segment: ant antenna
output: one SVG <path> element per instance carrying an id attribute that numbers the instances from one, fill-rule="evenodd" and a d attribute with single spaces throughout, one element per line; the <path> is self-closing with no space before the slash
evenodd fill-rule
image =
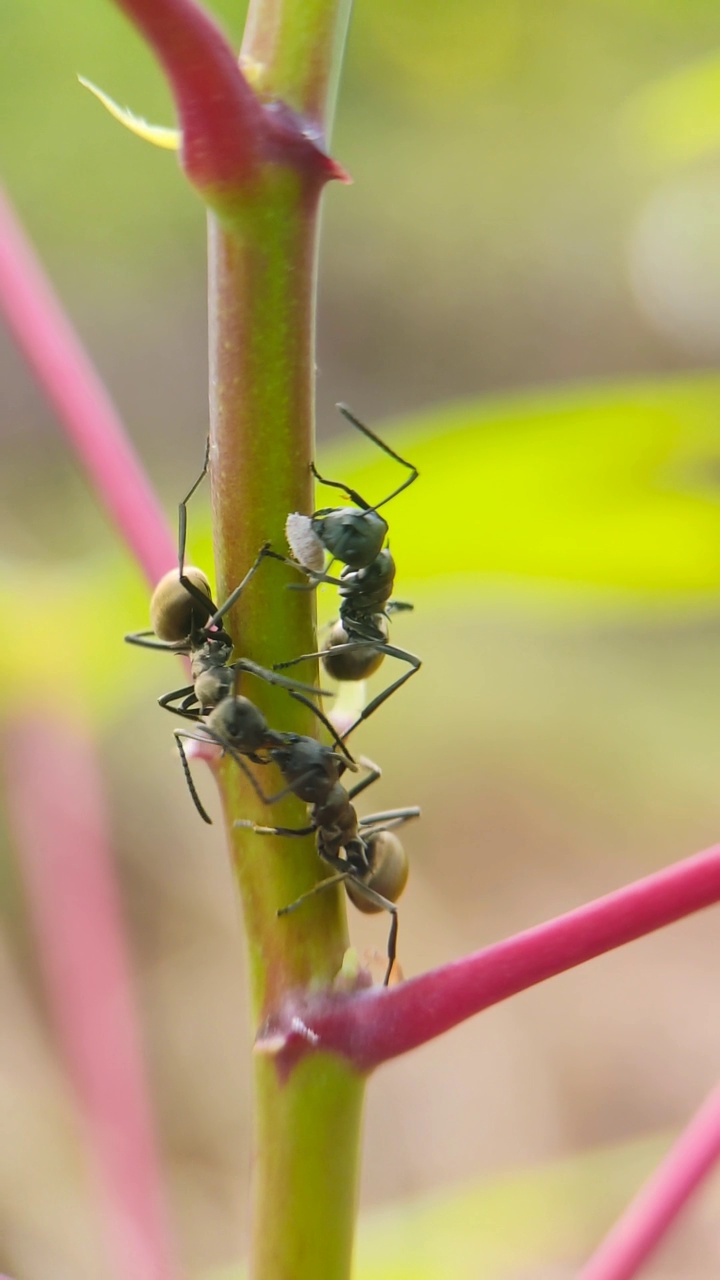
<path id="1" fill-rule="evenodd" d="M 339 402 L 335 405 L 342 415 L 357 429 L 372 441 L 387 454 L 411 471 L 411 475 L 396 489 L 384 499 L 373 506 L 365 508 L 365 513 L 374 512 L 391 500 L 408 487 L 419 477 L 419 471 L 415 466 L 396 452 L 356 417 L 345 403 Z"/>
<path id="2" fill-rule="evenodd" d="M 183 770 L 188 788 L 196 808 L 201 817 L 207 824 L 212 825 L 212 821 L 201 802 L 193 780 L 186 754 L 180 736 L 176 733 L 176 740 Z"/>

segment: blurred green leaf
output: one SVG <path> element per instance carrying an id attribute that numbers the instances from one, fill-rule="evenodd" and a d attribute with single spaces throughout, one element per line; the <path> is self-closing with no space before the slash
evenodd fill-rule
<path id="1" fill-rule="evenodd" d="M 659 1159 L 666 1144 L 655 1137 L 616 1148 L 596 1151 L 547 1167 L 496 1177 L 407 1205 L 368 1215 L 361 1224 L 357 1254 L 357 1280 L 445 1280 L 450 1273 L 455 1280 L 500 1280 L 517 1274 L 517 1269 L 565 1260 L 579 1261 L 591 1250 Z"/>
<path id="2" fill-rule="evenodd" d="M 720 490 L 720 379 L 705 377 L 685 380 L 605 386 L 439 408 L 388 434 L 395 448 L 419 467 L 422 478 L 386 510 L 391 527 L 391 544 L 404 583 L 446 578 L 468 587 L 470 578 L 488 588 L 541 589 L 549 601 L 571 590 L 577 606 L 634 607 L 702 598 L 720 589 Z M 369 501 L 377 501 L 398 481 L 399 469 L 378 453 L 373 459 L 358 445 L 347 460 L 349 479 Z M 323 461 L 323 470 L 333 477 L 341 465 Z"/>
<path id="3" fill-rule="evenodd" d="M 646 159 L 662 166 L 683 164 L 720 148 L 720 51 L 683 67 L 669 75 L 652 82 L 629 100 L 621 116 L 622 130 L 631 146 Z"/>
<path id="4" fill-rule="evenodd" d="M 505 1280 L 518 1275 L 518 1267 L 541 1267 L 553 1262 L 584 1260 L 658 1162 L 668 1144 L 667 1139 L 655 1136 L 610 1148 L 598 1150 L 548 1166 L 490 1178 L 412 1202 L 365 1214 L 361 1219 L 354 1272 L 358 1280 L 446 1280 L 450 1274 L 454 1280 Z M 212 1280 L 243 1280 L 245 1268 L 234 1268 L 213 1274 Z"/>
<path id="5" fill-rule="evenodd" d="M 483 594 L 502 592 L 504 599 L 606 617 L 639 610 L 707 607 L 720 587 L 720 509 L 715 488 L 720 461 L 720 378 L 704 378 L 599 388 L 439 408 L 397 428 L 378 427 L 398 451 L 419 466 L 421 478 L 386 509 L 399 570 L 398 597 L 441 587 L 460 593 L 469 606 Z M 4 564 L 1 575 L 6 617 L 32 618 L 41 600 L 44 615 L 54 618 L 52 643 L 44 647 L 40 662 L 26 625 L 9 630 L 3 695 L 5 701 L 27 702 L 28 695 L 86 697 L 102 714 L 127 696 L 128 685 L 165 667 L 169 684 L 183 682 L 176 662 L 162 655 L 132 652 L 121 643 L 124 632 L 147 626 L 147 596 L 126 565 L 97 560 L 69 569 Z M 353 485 L 369 502 L 377 502 L 399 484 L 403 469 L 363 438 L 352 434 L 338 447 L 321 452 L 322 473 Z M 211 562 L 207 504 L 200 503 L 190 513 L 192 558 L 204 566 Z M 336 609 L 336 589 L 325 587 L 323 609 L 327 615 Z M 334 491 L 318 489 L 318 505 L 337 502 Z M 288 571 L 268 565 L 280 586 Z M 289 657 L 278 651 L 267 662 Z"/>

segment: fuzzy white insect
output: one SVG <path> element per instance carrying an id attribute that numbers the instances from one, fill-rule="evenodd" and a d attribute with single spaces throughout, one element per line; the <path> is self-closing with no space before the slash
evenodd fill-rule
<path id="1" fill-rule="evenodd" d="M 320 539 L 313 529 L 311 518 L 296 512 L 288 515 L 285 528 L 286 537 L 293 555 L 305 567 L 315 571 L 322 572 L 325 562 L 325 550 Z"/>

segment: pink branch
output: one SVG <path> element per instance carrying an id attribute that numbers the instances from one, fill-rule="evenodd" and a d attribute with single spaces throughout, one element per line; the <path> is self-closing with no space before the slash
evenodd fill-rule
<path id="1" fill-rule="evenodd" d="M 632 1280 L 672 1226 L 691 1196 L 713 1169 L 720 1156 L 720 1086 L 716 1086 L 677 1142 L 631 1203 L 579 1275 L 578 1280 Z"/>
<path id="2" fill-rule="evenodd" d="M 281 102 L 261 102 L 247 82 L 230 45 L 212 18 L 193 0 L 115 0 L 142 33 L 165 71 L 177 108 L 182 138 L 181 157 L 185 174 L 209 205 L 219 212 L 233 213 L 236 201 L 247 192 L 262 163 L 269 161 L 296 165 L 319 184 L 335 178 L 348 182 L 347 174 L 323 151 L 321 133 Z"/>
<path id="3" fill-rule="evenodd" d="M 177 561 L 177 553 L 164 516 L 109 397 L 53 291 L 4 194 L 0 188 L 0 304 L 19 345 L 81 459 L 92 482 L 118 528 L 152 585 Z"/>
<path id="4" fill-rule="evenodd" d="M 18 848 L 54 1020 L 83 1117 L 90 1151 L 97 1169 L 107 1216 L 110 1256 L 117 1260 L 118 1273 L 130 1280 L 171 1280 L 176 1275 L 162 1194 L 162 1180 L 148 1096 L 121 911 L 109 849 L 99 776 L 89 742 L 76 727 L 57 723 L 46 711 L 41 718 L 26 717 L 9 727 L 5 762 L 9 813 Z"/>
<path id="5" fill-rule="evenodd" d="M 203 193 L 209 188 L 243 185 L 254 173 L 264 132 L 263 108 L 241 73 L 231 47 L 212 18 L 192 0 L 115 0 L 118 5 L 141 31 L 163 67 L 171 87 L 177 108 L 182 136 L 182 160 L 188 179 Z"/>
<path id="6" fill-rule="evenodd" d="M 390 989 L 376 989 L 352 994 L 293 998 L 263 1027 L 256 1049 L 277 1055 L 279 1070 L 288 1071 L 297 1059 L 313 1049 L 330 1050 L 347 1057 L 359 1070 L 369 1070 L 432 1039 L 471 1016 L 523 990 L 695 912 L 720 900 L 720 845 L 707 850 L 571 912 Z"/>

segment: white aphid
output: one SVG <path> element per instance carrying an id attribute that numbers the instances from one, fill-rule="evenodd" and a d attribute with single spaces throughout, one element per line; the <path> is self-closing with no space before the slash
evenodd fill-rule
<path id="1" fill-rule="evenodd" d="M 296 559 L 305 567 L 319 572 L 323 570 L 325 562 L 325 551 L 322 543 L 313 529 L 310 517 L 296 512 L 288 515 L 285 528 L 287 540 L 291 550 Z"/>

